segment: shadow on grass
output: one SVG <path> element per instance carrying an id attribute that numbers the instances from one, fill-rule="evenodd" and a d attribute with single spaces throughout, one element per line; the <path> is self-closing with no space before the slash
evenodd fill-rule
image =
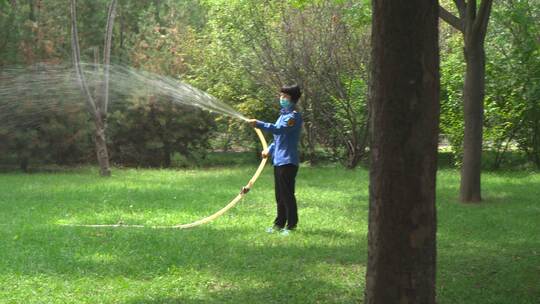
<path id="1" fill-rule="evenodd" d="M 128 300 L 122 303 L 129 304 L 137 304 L 190 303 L 188 304 L 219 303 L 360 303 L 362 297 L 360 292 L 356 292 L 355 297 L 343 292 L 337 285 L 315 278 L 309 278 L 300 281 L 295 285 L 273 285 L 255 288 L 249 287 L 210 291 L 199 297 L 194 296 L 176 297 L 163 297 L 150 295 L 146 297 L 136 297 Z"/>
<path id="2" fill-rule="evenodd" d="M 50 276 L 72 281 L 89 278 L 98 281 L 124 278 L 137 281 L 151 281 L 156 278 L 181 277 L 197 281 L 181 283 L 187 285 L 193 284 L 205 293 L 193 292 L 169 293 L 172 297 L 154 290 L 127 300 L 123 303 L 223 303 L 257 299 L 257 303 L 306 303 L 306 294 L 325 303 L 340 303 L 333 293 L 340 293 L 344 286 L 335 285 L 324 272 L 328 269 L 361 269 L 365 262 L 365 242 L 359 243 L 355 234 L 321 229 L 298 232 L 288 237 L 256 231 L 247 227 L 220 227 L 204 226 L 189 230 L 117 229 L 95 229 L 38 225 L 10 230 L 0 230 L 0 239 L 7 240 L 0 245 L 2 260 L 0 264 L 0 273 L 9 276 L 18 275 L 33 277 Z M 215 282 L 216 286 L 205 286 L 208 279 Z M 351 302 L 350 294 L 345 302 Z M 294 294 L 299 294 L 300 298 L 296 299 Z"/>
<path id="3" fill-rule="evenodd" d="M 540 209 L 535 206 L 540 193 L 538 186 L 538 176 L 532 177 L 526 173 L 505 173 L 494 175 L 487 174 L 483 184 L 484 201 L 477 204 L 458 203 L 457 197 L 459 184 L 453 188 L 448 185 L 440 187 L 438 195 L 438 274 L 437 278 L 439 303 L 535 303 L 540 296 L 540 285 L 536 284 L 540 275 L 540 246 L 538 218 L 540 218 Z"/>
<path id="4" fill-rule="evenodd" d="M 360 247 L 353 234 L 319 230 L 302 232 L 298 231 L 288 238 L 277 235 L 246 231 L 240 228 L 213 228 L 208 226 L 189 230 L 164 230 L 117 228 L 98 229 L 88 228 L 38 226 L 10 232 L 2 231 L 2 238 L 6 240 L 1 247 L 5 264 L 0 272 L 11 272 L 30 275 L 38 273 L 67 275 L 73 277 L 88 276 L 109 277 L 122 276 L 136 278 L 143 278 L 149 275 L 158 275 L 167 273 L 171 268 L 190 268 L 198 270 L 206 269 L 220 273 L 228 273 L 265 279 L 271 281 L 275 279 L 273 273 L 274 267 L 299 272 L 311 265 L 322 263 L 341 265 L 357 264 L 364 259 L 358 257 Z M 311 235 L 331 239 L 328 243 L 318 241 L 313 244 L 306 244 L 304 239 Z"/>

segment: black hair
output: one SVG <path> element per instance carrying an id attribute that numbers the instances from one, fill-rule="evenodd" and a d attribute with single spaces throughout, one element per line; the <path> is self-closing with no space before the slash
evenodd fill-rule
<path id="1" fill-rule="evenodd" d="M 288 95 L 291 96 L 291 101 L 296 103 L 300 97 L 301 97 L 302 93 L 299 86 L 297 84 L 293 84 L 295 85 L 285 86 L 281 87 L 280 92 Z"/>

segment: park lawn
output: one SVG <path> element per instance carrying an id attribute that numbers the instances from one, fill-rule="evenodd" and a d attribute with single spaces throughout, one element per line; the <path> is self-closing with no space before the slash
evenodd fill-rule
<path id="1" fill-rule="evenodd" d="M 367 252 L 368 174 L 365 169 L 347 170 L 337 167 L 302 167 L 298 175 L 297 192 L 300 216 L 299 230 L 288 237 L 266 234 L 263 229 L 270 225 L 275 212 L 271 168 L 267 169 L 248 196 L 228 213 L 211 223 L 187 230 L 132 228 L 91 228 L 65 226 L 61 224 L 96 224 L 113 223 L 156 225 L 171 225 L 190 222 L 210 214 L 225 205 L 249 179 L 255 168 L 247 166 L 189 170 L 153 170 L 115 169 L 111 178 L 99 178 L 94 168 L 51 173 L 0 173 L 0 303 L 358 303 L 362 301 Z M 466 205 L 457 202 L 459 177 L 457 170 L 445 169 L 438 173 L 438 268 L 437 285 L 438 303 L 538 303 L 540 296 L 540 173 L 488 173 L 483 175 L 484 204 Z"/>

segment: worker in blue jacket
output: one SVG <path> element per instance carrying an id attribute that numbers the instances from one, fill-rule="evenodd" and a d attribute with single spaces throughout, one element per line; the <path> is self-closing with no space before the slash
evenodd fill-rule
<path id="1" fill-rule="evenodd" d="M 298 85 L 283 86 L 280 91 L 280 115 L 274 124 L 253 119 L 247 121 L 254 127 L 273 133 L 274 140 L 266 150 L 262 151 L 262 157 L 272 156 L 274 168 L 275 195 L 277 206 L 277 215 L 272 226 L 266 230 L 269 234 L 278 231 L 283 235 L 287 235 L 296 228 L 298 221 L 297 204 L 295 194 L 295 180 L 298 170 L 299 165 L 298 148 L 302 124 L 302 118 L 300 113 L 296 111 L 296 105 L 301 95 L 301 91 Z"/>

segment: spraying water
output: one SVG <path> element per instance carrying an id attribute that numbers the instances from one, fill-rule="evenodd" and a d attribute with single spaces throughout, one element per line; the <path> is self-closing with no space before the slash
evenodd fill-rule
<path id="1" fill-rule="evenodd" d="M 127 92 L 134 89 L 140 94 L 151 95 L 158 95 L 169 99 L 173 102 L 190 106 L 195 106 L 207 111 L 221 114 L 246 121 L 248 119 L 230 106 L 224 103 L 213 96 L 190 85 L 169 77 L 164 76 L 123 66 L 115 65 L 111 65 L 110 68 L 111 89 L 118 93 Z M 102 69 L 95 69 L 96 65 L 85 66 L 94 68 L 86 68 L 90 74 L 94 71 L 98 71 Z M 98 75 L 90 75 L 95 79 L 101 76 L 101 71 Z"/>
<path id="2" fill-rule="evenodd" d="M 84 103 L 85 101 L 80 89 L 77 75 L 72 67 L 53 65 L 37 65 L 30 67 L 13 67 L 0 69 L 0 125 L 7 129 L 23 125 L 31 125 L 40 119 L 40 113 L 57 109 L 69 101 Z M 178 104 L 198 107 L 204 110 L 243 120 L 248 120 L 245 116 L 213 96 L 177 79 L 156 74 L 120 65 L 109 65 L 110 80 L 109 87 L 112 102 L 124 100 L 129 96 L 159 96 Z M 89 88 L 93 92 L 98 92 L 103 83 L 103 75 L 104 65 L 96 64 L 81 64 Z M 22 101 L 32 108 L 32 114 L 22 122 L 12 114 L 21 106 Z"/>
<path id="3" fill-rule="evenodd" d="M 79 84 L 79 78 L 73 68 L 69 67 L 45 65 L 38 65 L 28 68 L 0 68 L 0 135 L 10 128 L 19 128 L 39 121 L 45 112 L 52 111 L 61 111 L 65 113 L 70 111 L 80 111 L 85 100 Z M 109 68 L 109 89 L 112 102 L 126 100 L 131 96 L 162 97 L 178 104 L 198 107 L 204 110 L 243 120 L 248 119 L 228 105 L 207 93 L 187 84 L 172 78 L 123 66 L 115 65 L 108 66 L 93 64 L 82 64 L 82 71 L 89 90 L 94 93 L 99 93 L 103 85 L 103 74 L 104 68 Z M 240 201 L 257 180 L 265 166 L 267 159 L 262 158 L 258 169 L 241 192 L 224 207 L 211 215 L 188 224 L 182 224 L 167 226 L 151 226 L 148 228 L 172 228 L 181 229 L 195 227 L 211 221 L 222 215 Z M 148 226 L 142 225 L 98 224 L 99 225 L 74 225 L 88 227 L 131 227 L 144 228 Z M 27 107 L 32 109 L 30 115 L 25 115 L 23 122 L 20 116 L 14 114 L 21 107 Z M 264 150 L 268 147 L 260 130 L 255 129 Z M 70 102 L 79 103 L 79 107 L 68 107 Z"/>

